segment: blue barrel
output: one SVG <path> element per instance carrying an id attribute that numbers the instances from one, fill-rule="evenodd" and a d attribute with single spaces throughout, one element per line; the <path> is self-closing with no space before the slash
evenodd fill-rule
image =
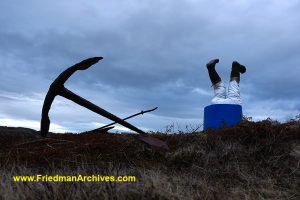
<path id="1" fill-rule="evenodd" d="M 237 125 L 242 119 L 242 107 L 241 105 L 233 104 L 211 104 L 213 105 L 206 106 L 204 109 L 204 131 L 205 131 L 209 128 L 221 128 L 224 126 L 228 127 Z"/>

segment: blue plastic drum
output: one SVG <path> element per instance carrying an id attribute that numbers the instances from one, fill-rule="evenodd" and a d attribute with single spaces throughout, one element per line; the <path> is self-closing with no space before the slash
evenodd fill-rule
<path id="1" fill-rule="evenodd" d="M 204 109 L 204 131 L 205 131 L 210 128 L 221 128 L 224 126 L 228 127 L 237 125 L 242 119 L 242 107 L 241 105 L 233 104 L 211 104 L 213 105 L 206 106 Z"/>

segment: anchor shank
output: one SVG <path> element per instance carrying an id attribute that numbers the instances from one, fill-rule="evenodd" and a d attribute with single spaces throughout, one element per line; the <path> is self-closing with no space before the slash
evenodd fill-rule
<path id="1" fill-rule="evenodd" d="M 145 134 L 145 132 L 141 130 L 127 122 L 109 112 L 101 108 L 85 99 L 81 97 L 76 94 L 65 88 L 64 89 L 59 91 L 58 95 L 60 95 L 82 106 L 94 112 L 98 113 L 98 114 L 118 123 L 136 132 L 143 134 Z"/>

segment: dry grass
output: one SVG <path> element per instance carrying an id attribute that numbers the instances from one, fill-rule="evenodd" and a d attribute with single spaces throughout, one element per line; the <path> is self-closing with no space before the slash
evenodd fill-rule
<path id="1" fill-rule="evenodd" d="M 2 127 L 2 131 L 0 139 L 0 158 L 1 176 L 0 199 L 7 199 L 300 199 L 300 120 L 292 120 L 283 124 L 270 120 L 259 122 L 244 121 L 237 128 L 226 128 L 217 131 L 211 130 L 206 133 L 173 134 L 151 133 L 151 135 L 167 142 L 170 148 L 168 152 L 155 150 L 134 139 L 132 135 L 88 132 L 80 134 L 50 134 L 46 139 L 38 137 L 33 131 L 28 134 L 4 134 L 8 131 Z M 121 175 L 136 176 L 139 181 L 130 183 L 104 182 L 59 183 L 49 182 L 20 183 L 11 181 L 13 175 L 33 175 L 35 174 L 60 175 L 103 175 L 116 176 Z M 23 132 L 19 129 L 15 132 Z"/>

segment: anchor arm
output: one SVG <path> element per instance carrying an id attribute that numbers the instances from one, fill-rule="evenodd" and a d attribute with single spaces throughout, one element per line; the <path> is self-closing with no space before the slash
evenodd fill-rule
<path id="1" fill-rule="evenodd" d="M 57 77 L 53 83 L 54 84 L 59 85 L 63 85 L 69 78 L 74 73 L 78 70 L 85 70 L 89 68 L 91 66 L 95 64 L 100 60 L 104 58 L 102 57 L 93 57 L 82 61 L 70 67 L 63 72 Z"/>
<path id="2" fill-rule="evenodd" d="M 96 63 L 100 60 L 104 58 L 102 57 L 93 57 L 82 61 L 68 68 L 59 75 L 53 82 L 50 86 L 47 94 L 45 98 L 42 110 L 42 114 L 40 128 L 40 132 L 43 137 L 46 137 L 48 133 L 50 124 L 50 120 L 48 114 L 51 107 L 53 101 L 57 94 L 63 90 L 64 90 L 64 83 L 69 79 L 72 74 L 78 70 L 83 70 L 87 69 L 91 66 Z"/>
<path id="3" fill-rule="evenodd" d="M 48 114 L 51 107 L 53 101 L 56 95 L 56 94 L 52 93 L 54 92 L 50 89 L 47 94 L 45 98 L 42 110 L 42 114 L 40 128 L 40 132 L 43 137 L 47 137 L 46 136 L 48 133 L 50 124 L 50 120 Z"/>

